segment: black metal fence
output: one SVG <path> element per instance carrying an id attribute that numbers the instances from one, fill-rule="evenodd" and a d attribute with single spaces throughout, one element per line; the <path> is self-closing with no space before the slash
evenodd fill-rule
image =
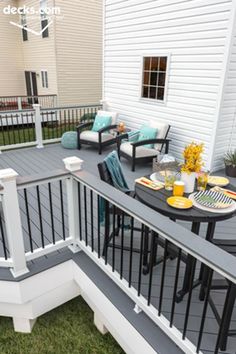
<path id="1" fill-rule="evenodd" d="M 4 146 L 16 144 L 21 144 L 29 142 L 32 142 L 36 140 L 35 125 L 35 116 L 33 111 L 13 111 L 15 112 L 3 113 L 0 112 L 0 146 Z"/>
<path id="2" fill-rule="evenodd" d="M 48 179 L 48 182 L 40 183 L 41 182 L 31 180 L 30 184 L 26 183 L 27 187 L 24 187 L 24 178 L 18 185 L 18 193 L 24 240 L 26 253 L 34 253 L 36 250 L 45 248 L 49 245 L 54 245 L 59 241 L 64 241 L 69 237 L 68 226 L 67 195 L 66 194 L 65 177 L 54 180 L 52 178 Z"/>
<path id="3" fill-rule="evenodd" d="M 101 105 L 83 105 L 85 106 L 65 107 L 58 108 L 51 110 L 42 110 L 41 114 L 42 118 L 43 134 L 43 140 L 60 138 L 64 132 L 69 131 L 75 131 L 79 123 L 84 122 L 88 120 L 94 120 L 97 110 L 101 108 Z"/>
<path id="4" fill-rule="evenodd" d="M 111 187 L 97 180 L 95 185 L 93 177 L 83 171 L 80 176 L 76 178 L 78 182 L 78 195 L 79 213 L 78 218 L 80 234 L 80 247 L 96 261 L 102 269 L 108 268 L 111 278 L 127 289 L 127 294 L 162 328 L 163 318 L 167 319 L 169 331 L 177 337 L 176 344 L 181 346 L 181 341 L 187 348 L 191 348 L 191 342 L 195 347 L 194 352 L 218 353 L 230 340 L 225 332 L 227 326 L 225 321 L 229 299 L 229 289 L 236 286 L 235 269 L 231 269 L 230 276 L 226 265 L 232 264 L 232 256 L 221 250 L 203 239 L 197 240 L 199 244 L 195 248 L 197 236 L 134 200 Z M 223 278 L 227 279 L 228 290 L 213 291 L 213 283 Z M 210 306 L 210 302 L 218 305 L 220 316 L 217 324 Z M 178 296 L 186 285 L 186 278 L 188 283 L 186 295 L 182 299 Z M 197 280 L 201 286 L 194 287 Z M 187 260 L 191 259 L 191 263 L 186 264 Z M 119 277 L 120 283 L 116 281 Z M 233 260 L 236 267 L 236 260 Z M 211 257 L 212 253 L 216 257 Z M 177 329 L 179 334 L 175 334 Z"/>
<path id="5" fill-rule="evenodd" d="M 36 96 L 6 96 L 0 97 L 0 111 L 22 110 L 31 109 L 33 108 L 33 104 L 40 104 L 42 108 L 51 108 L 56 106 L 56 101 L 57 95 L 40 95 Z"/>
<path id="6" fill-rule="evenodd" d="M 84 122 L 88 120 L 94 120 L 97 110 L 101 108 L 102 106 L 98 104 L 92 105 L 85 105 L 70 107 L 59 107 L 51 109 L 40 109 L 41 119 L 41 125 L 43 140 L 49 140 L 61 138 L 62 134 L 67 131 L 75 131 L 77 126 L 80 122 Z M 22 110 L 20 111 L 0 111 L 0 146 L 9 146 L 19 144 L 31 143 L 36 142 L 37 134 L 35 124 L 36 114 L 34 110 Z"/>

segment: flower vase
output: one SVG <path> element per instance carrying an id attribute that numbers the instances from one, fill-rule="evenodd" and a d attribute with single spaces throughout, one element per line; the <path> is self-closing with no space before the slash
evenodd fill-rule
<path id="1" fill-rule="evenodd" d="M 181 175 L 181 181 L 183 181 L 185 185 L 184 189 L 185 193 L 192 193 L 194 191 L 195 183 L 196 173 L 194 172 L 189 173 L 185 172 L 182 172 Z"/>

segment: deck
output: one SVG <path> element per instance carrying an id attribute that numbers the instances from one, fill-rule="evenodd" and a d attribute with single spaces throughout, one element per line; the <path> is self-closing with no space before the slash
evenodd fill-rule
<path id="1" fill-rule="evenodd" d="M 80 151 L 76 150 L 65 150 L 59 144 L 47 145 L 44 149 L 30 148 L 5 152 L 0 155 L 0 168 L 13 168 L 21 176 L 25 176 L 41 174 L 52 170 L 56 170 L 64 167 L 62 159 L 69 156 L 78 156 L 84 160 L 84 169 L 98 177 L 98 172 L 96 167 L 97 163 L 105 157 L 105 151 L 101 157 L 92 148 L 86 148 Z M 202 304 L 198 300 L 198 288 L 193 293 L 193 305 L 191 309 L 190 325 L 187 336 L 190 340 L 196 341 L 197 334 L 200 326 L 200 315 L 202 311 Z M 32 261 L 29 267 L 32 274 L 71 257 L 71 253 L 67 250 L 62 250 L 37 261 Z M 208 309 L 206 327 L 202 347 L 203 352 L 208 353 L 213 353 L 211 344 L 215 342 L 218 327 L 214 317 L 210 309 Z M 166 280 L 167 284 L 164 295 L 163 309 L 166 317 L 169 318 L 170 312 L 170 301 L 173 290 L 174 278 L 175 260 L 169 261 L 166 272 L 167 276 Z M 32 189 L 28 195 L 30 207 L 33 241 L 35 245 L 39 245 L 41 241 L 40 238 L 35 191 Z M 52 184 L 52 198 L 56 229 L 56 239 L 62 238 L 61 213 L 58 193 L 59 189 L 57 184 Z M 41 198 L 43 206 L 43 221 L 45 238 L 50 242 L 52 236 L 48 211 L 49 207 L 49 200 L 46 187 L 41 187 Z M 236 217 L 227 221 L 218 223 L 216 230 L 215 237 L 235 238 L 236 222 Z M 138 166 L 135 173 L 131 173 L 129 164 L 122 159 L 125 174 L 131 188 L 133 187 L 135 178 L 151 173 L 151 165 L 143 167 Z M 154 275 L 153 279 L 154 289 L 152 296 L 151 302 L 155 307 L 158 302 L 158 285 L 160 284 L 161 266 L 154 267 Z M 24 196 L 23 191 L 20 191 L 20 204 L 22 211 L 22 221 L 24 232 L 26 249 L 29 250 L 29 241 L 27 233 L 27 223 L 26 216 L 24 212 Z M 181 303 L 176 305 L 177 314 L 176 312 L 175 325 L 181 330 L 183 323 L 183 315 L 186 304 L 186 298 Z M 236 338 L 229 338 L 227 351 L 223 353 L 236 354 Z M 134 264 L 132 278 L 133 280 L 132 285 L 136 288 L 138 273 L 134 270 L 138 268 L 138 254 L 134 259 Z M 215 290 L 214 295 L 220 308 L 222 308 L 224 293 Z M 0 279 L 12 279 L 7 269 L 0 271 Z M 143 282 L 142 295 L 147 296 L 147 291 L 148 275 L 146 283 L 143 275 Z M 129 276 L 126 273 L 128 269 L 128 254 L 124 261 L 124 277 Z M 233 317 L 232 327 L 236 328 L 236 312 Z M 206 229 L 202 226 L 200 235 L 204 237 Z M 180 279 L 183 278 L 184 270 L 184 264 L 181 268 Z M 65 205 L 65 216 L 67 212 L 66 207 L 66 195 L 63 193 Z M 68 233 L 68 227 L 65 219 L 65 232 Z M 136 241 L 139 242 L 139 236 L 136 234 Z M 190 227 L 186 222 L 183 226 Z M 236 184 L 236 180 L 231 182 Z"/>

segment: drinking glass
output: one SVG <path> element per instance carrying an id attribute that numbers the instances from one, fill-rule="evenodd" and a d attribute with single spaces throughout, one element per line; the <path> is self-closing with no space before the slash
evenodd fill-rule
<path id="1" fill-rule="evenodd" d="M 176 174 L 172 171 L 165 171 L 165 189 L 169 191 L 172 191 L 173 189 L 173 185 L 176 179 Z"/>
<path id="2" fill-rule="evenodd" d="M 197 189 L 198 191 L 202 191 L 206 190 L 209 174 L 209 171 L 203 171 L 199 172 L 199 173 L 197 177 Z"/>

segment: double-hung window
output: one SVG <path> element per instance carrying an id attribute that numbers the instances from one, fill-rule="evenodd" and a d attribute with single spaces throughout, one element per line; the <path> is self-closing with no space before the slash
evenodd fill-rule
<path id="1" fill-rule="evenodd" d="M 147 99 L 159 101 L 164 101 L 166 92 L 166 86 L 167 66 L 168 56 L 143 56 L 143 68 L 141 97 Z"/>
<path id="2" fill-rule="evenodd" d="M 42 87 L 44 88 L 48 88 L 48 72 L 45 70 L 41 70 L 41 71 Z"/>
<path id="3" fill-rule="evenodd" d="M 41 24 L 41 28 L 43 32 L 42 33 L 42 38 L 46 38 L 49 37 L 48 20 L 47 11 L 46 13 L 47 4 L 47 0 L 40 0 L 40 8 Z"/>
<path id="4" fill-rule="evenodd" d="M 22 11 L 21 10 L 20 19 L 21 25 L 23 26 L 22 31 L 22 35 L 23 41 L 27 41 L 28 39 L 28 31 L 26 30 L 27 26 L 26 14 Z"/>

